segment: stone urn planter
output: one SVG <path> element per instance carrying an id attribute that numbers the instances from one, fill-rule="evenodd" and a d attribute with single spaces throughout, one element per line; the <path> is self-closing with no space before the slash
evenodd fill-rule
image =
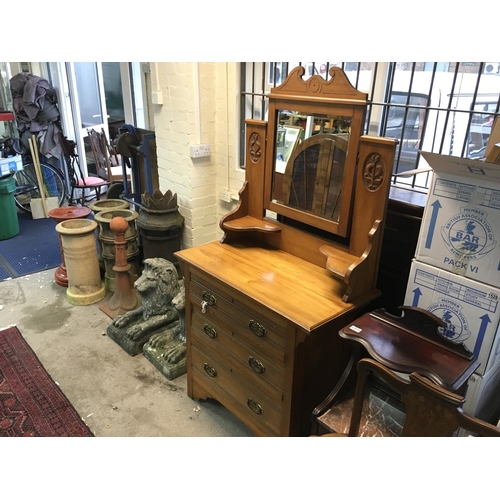
<path id="1" fill-rule="evenodd" d="M 128 225 L 124 235 L 127 259 L 130 269 L 129 273 L 133 282 L 140 274 L 140 252 L 137 239 L 138 233 L 135 224 L 139 214 L 133 210 L 127 209 L 109 209 L 95 213 L 95 220 L 99 226 L 98 234 L 99 246 L 105 269 L 105 285 L 108 290 L 115 292 L 115 272 L 113 268 L 115 264 L 115 235 L 112 230 L 110 225 L 113 218 L 120 217 L 124 219 Z"/>
<path id="2" fill-rule="evenodd" d="M 95 214 L 102 211 L 106 210 L 115 209 L 129 209 L 130 205 L 128 201 L 120 199 L 108 199 L 104 200 L 99 200 L 89 205 L 90 210 Z"/>
<path id="3" fill-rule="evenodd" d="M 48 214 L 56 223 L 59 223 L 67 220 L 80 219 L 85 219 L 90 215 L 91 211 L 88 207 L 67 206 L 69 207 L 61 207 L 55 208 L 49 211 Z M 63 287 L 68 287 L 68 280 L 63 249 L 62 244 L 61 235 L 58 234 L 62 261 L 54 274 L 55 280 L 57 284 Z"/>
<path id="4" fill-rule="evenodd" d="M 180 250 L 180 237 L 184 223 L 184 218 L 178 211 L 177 194 L 174 194 L 169 190 L 163 195 L 160 190 L 155 190 L 152 196 L 146 192 L 141 197 L 141 205 L 137 221 L 137 225 L 143 249 L 144 259 L 151 258 L 162 258 L 171 262 L 177 266 L 176 259 L 173 253 Z"/>
<path id="5" fill-rule="evenodd" d="M 95 202 L 89 205 L 89 207 L 95 217 L 96 214 L 106 210 L 117 209 L 129 209 L 130 205 L 128 201 L 121 199 L 116 199 L 110 198 L 108 199 L 95 201 Z M 99 253 L 98 257 L 99 259 L 100 267 L 103 273 L 105 272 L 105 267 L 104 260 L 102 256 L 102 245 L 99 237 L 100 235 L 100 228 L 98 225 L 97 232 L 97 236 L 99 249 Z"/>
<path id="6" fill-rule="evenodd" d="M 98 302 L 105 297 L 106 293 L 105 287 L 101 280 L 95 237 L 97 222 L 87 219 L 73 219 L 60 222 L 56 226 L 56 231 L 60 234 L 68 280 L 68 287 L 66 293 L 68 302 L 74 305 L 89 305 Z"/>

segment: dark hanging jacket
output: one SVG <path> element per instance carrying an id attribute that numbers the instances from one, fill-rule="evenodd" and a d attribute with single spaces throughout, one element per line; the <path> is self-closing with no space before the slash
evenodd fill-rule
<path id="1" fill-rule="evenodd" d="M 10 78 L 10 84 L 17 125 L 21 141 L 29 152 L 29 139 L 32 135 L 36 135 L 41 154 L 47 157 L 55 156 L 59 158 L 62 152 L 59 141 L 59 133 L 60 129 L 59 122 L 60 115 L 57 104 L 57 96 L 55 91 L 46 79 L 27 73 L 20 73 Z"/>

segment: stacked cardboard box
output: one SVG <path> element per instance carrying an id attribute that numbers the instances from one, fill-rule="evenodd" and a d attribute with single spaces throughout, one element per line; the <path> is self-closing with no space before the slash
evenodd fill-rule
<path id="1" fill-rule="evenodd" d="M 469 414 L 490 420 L 496 415 L 483 413 L 488 408 L 495 413 L 500 403 L 500 251 L 498 240 L 500 236 L 500 166 L 481 160 L 474 160 L 422 152 L 422 156 L 434 171 L 419 235 L 415 258 L 412 263 L 405 299 L 405 305 L 422 307 L 443 319 L 447 324 L 446 330 L 442 333 L 454 341 L 464 342 L 465 346 L 476 355 L 481 364 L 469 381 L 464 408 Z M 495 397 L 499 401 L 495 409 Z"/>
<path id="2" fill-rule="evenodd" d="M 0 177 L 8 176 L 23 169 L 22 156 L 17 154 L 16 156 L 5 158 L 0 158 Z"/>

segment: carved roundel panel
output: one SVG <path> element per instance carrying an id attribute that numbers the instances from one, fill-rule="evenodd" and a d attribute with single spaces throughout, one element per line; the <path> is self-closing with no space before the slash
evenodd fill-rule
<path id="1" fill-rule="evenodd" d="M 258 133 L 254 132 L 249 137 L 248 149 L 251 160 L 253 163 L 257 163 L 260 159 L 262 154 L 262 147 L 261 138 Z"/>
<path id="2" fill-rule="evenodd" d="M 323 86 L 321 81 L 318 79 L 310 79 L 307 86 L 309 91 L 316 93 L 321 92 Z"/>
<path id="3" fill-rule="evenodd" d="M 386 169 L 385 162 L 378 153 L 370 153 L 367 157 L 364 163 L 363 170 L 363 178 L 365 186 L 368 190 L 373 192 L 378 190 L 383 183 L 386 173 Z"/>

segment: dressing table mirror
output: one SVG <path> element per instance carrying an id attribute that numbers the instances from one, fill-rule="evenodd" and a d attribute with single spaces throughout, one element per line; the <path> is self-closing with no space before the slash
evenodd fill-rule
<path id="1" fill-rule="evenodd" d="M 271 199 L 273 203 L 297 209 L 301 212 L 312 214 L 338 223 L 340 218 L 342 186 L 345 172 L 349 140 L 350 120 L 342 117 L 331 117 L 307 116 L 305 120 L 298 112 L 278 111 L 277 146 L 272 184 Z M 288 122 L 304 124 L 302 126 L 284 125 Z M 328 130 L 325 126 L 336 126 Z"/>
<path id="2" fill-rule="evenodd" d="M 192 399 L 215 398 L 259 436 L 304 436 L 310 433 L 310 413 L 342 376 L 349 357 L 349 348 L 341 342 L 338 331 L 363 313 L 370 302 L 379 295 L 375 286 L 395 145 L 395 140 L 362 135 L 367 105 L 367 95 L 355 89 L 340 68 L 331 68 L 328 81 L 317 75 L 304 81 L 304 67 L 293 69 L 282 85 L 272 89 L 268 95 L 268 121 L 246 120 L 246 169 L 237 207 L 219 221 L 224 234 L 221 240 L 180 251 L 175 254 L 182 268 L 186 291 L 187 389 Z"/>
<path id="3" fill-rule="evenodd" d="M 352 181 L 355 171 L 358 142 L 364 117 L 364 108 L 329 104 L 286 102 L 282 98 L 269 100 L 268 144 L 274 132 L 277 139 L 275 148 L 269 147 L 267 160 L 269 178 L 266 193 L 266 208 L 279 214 L 341 236 L 346 236 L 348 231 L 352 192 Z"/>

